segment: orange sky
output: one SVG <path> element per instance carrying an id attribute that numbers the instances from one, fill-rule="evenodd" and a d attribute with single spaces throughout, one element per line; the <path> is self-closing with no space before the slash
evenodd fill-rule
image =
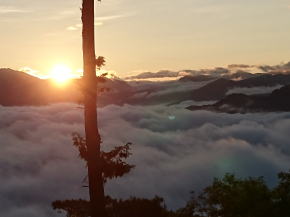
<path id="1" fill-rule="evenodd" d="M 107 60 L 106 69 L 114 71 L 120 76 L 131 75 L 141 71 L 157 71 L 163 69 L 177 70 L 188 69 L 195 69 L 226 65 L 234 63 L 259 64 L 277 64 L 290 58 L 290 0 L 180 0 L 176 1 L 160 0 L 135 1 L 131 0 L 104 0 L 101 4 L 97 2 L 96 11 L 96 47 L 97 55 L 105 56 Z M 0 67 L 9 67 L 15 69 L 26 67 L 33 69 L 38 75 L 45 76 L 58 64 L 67 65 L 75 75 L 79 73 L 82 66 L 80 10 L 81 0 L 70 0 L 62 1 L 56 0 L 44 1 L 22 0 L 0 0 L 1 55 L 0 62 Z"/>

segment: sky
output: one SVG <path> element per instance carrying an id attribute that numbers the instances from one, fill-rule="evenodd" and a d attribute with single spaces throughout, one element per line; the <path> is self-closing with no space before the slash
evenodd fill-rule
<path id="1" fill-rule="evenodd" d="M 107 61 L 106 70 L 111 70 L 121 77 L 147 71 L 195 69 L 217 67 L 235 63 L 258 64 L 277 64 L 290 59 L 290 0 L 148 0 L 144 1 L 128 0 L 104 0 L 96 5 L 96 53 L 106 57 Z M 81 32 L 80 10 L 81 0 L 67 0 L 63 1 L 55 0 L 0 0 L 0 33 L 1 49 L 0 68 L 5 67 L 16 69 L 25 67 L 35 70 L 38 75 L 46 75 L 56 64 L 64 64 L 71 68 L 76 74 L 82 67 Z"/>

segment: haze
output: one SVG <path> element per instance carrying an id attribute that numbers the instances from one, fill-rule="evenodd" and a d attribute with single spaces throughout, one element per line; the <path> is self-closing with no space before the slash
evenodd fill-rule
<path id="1" fill-rule="evenodd" d="M 157 71 L 161 69 L 175 70 L 205 68 L 236 63 L 259 64 L 276 64 L 289 59 L 290 51 L 289 35 L 290 13 L 290 1 L 286 0 L 173 0 L 149 0 L 145 1 L 121 0 L 104 0 L 101 7 L 97 3 L 96 36 L 97 55 L 104 55 L 108 61 L 106 69 L 116 71 L 119 76 L 133 75 L 141 71 Z M 23 0 L 0 0 L 1 51 L 2 55 L 0 62 L 1 67 L 6 67 L 17 69 L 28 67 L 37 71 L 36 75 L 45 75 L 57 64 L 64 64 L 68 66 L 77 74 L 82 67 L 80 11 L 81 0 L 68 0 L 64 1 L 54 0 L 45 1 Z"/>

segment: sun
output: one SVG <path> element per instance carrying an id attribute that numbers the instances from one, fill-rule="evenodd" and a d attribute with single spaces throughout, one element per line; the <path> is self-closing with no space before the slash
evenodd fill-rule
<path id="1" fill-rule="evenodd" d="M 49 73 L 49 78 L 53 80 L 56 84 L 61 85 L 65 84 L 66 83 L 71 79 L 73 78 L 72 74 L 72 70 L 66 65 L 62 64 L 57 64 L 59 65 L 55 65 Z"/>

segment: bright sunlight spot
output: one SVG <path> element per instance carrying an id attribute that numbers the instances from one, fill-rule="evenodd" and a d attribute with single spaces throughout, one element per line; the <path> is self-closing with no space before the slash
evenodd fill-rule
<path id="1" fill-rule="evenodd" d="M 62 85 L 66 83 L 71 79 L 73 78 L 72 71 L 68 66 L 61 64 L 57 64 L 59 65 L 55 65 L 51 71 L 50 70 L 49 76 L 54 82 L 60 85 Z"/>

